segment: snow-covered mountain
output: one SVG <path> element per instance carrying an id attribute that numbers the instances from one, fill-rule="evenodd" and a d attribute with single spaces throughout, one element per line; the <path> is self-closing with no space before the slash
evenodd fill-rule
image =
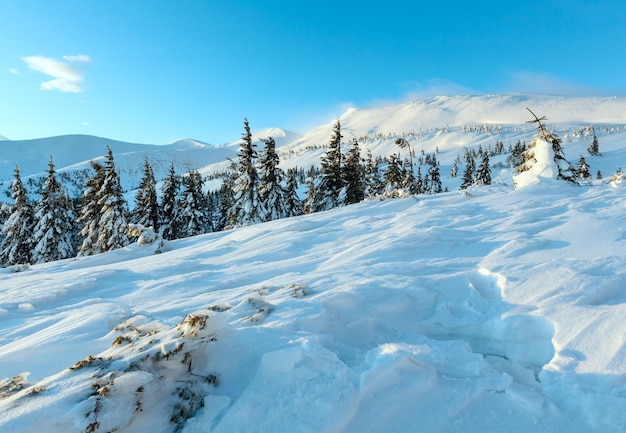
<path id="1" fill-rule="evenodd" d="M 100 255 L 0 270 L 0 433 L 201 432 L 396 432 L 499 433 L 622 432 L 626 430 L 626 227 L 626 179 L 609 177 L 626 164 L 626 110 L 620 98 L 560 98 L 517 95 L 439 98 L 374 109 L 350 109 L 341 118 L 346 143 L 353 134 L 375 153 L 406 152 L 395 144 L 396 137 L 405 137 L 416 151 L 438 152 L 442 174 L 451 192 L 382 201 L 376 199 L 329 211 L 173 241 L 158 255 L 156 245 L 133 245 Z M 464 147 L 528 140 L 536 131 L 527 121 L 527 105 L 563 138 L 563 150 L 572 162 L 585 153 L 593 133 L 598 134 L 601 155 L 586 157 L 592 172 L 601 171 L 605 176 L 578 186 L 554 179 L 549 151 L 537 152 L 538 164 L 516 188 L 504 154 L 492 158 L 494 184 L 458 191 L 458 180 L 447 176 L 450 163 Z M 53 157 L 68 170 L 104 153 L 110 144 L 124 176 L 140 170 L 144 155 L 168 168 L 172 157 L 201 164 L 206 175 L 235 153 L 237 142 L 219 148 L 188 139 L 164 147 L 118 143 L 92 137 L 42 139 L 24 152 L 33 162 L 20 162 L 22 167 L 45 166 L 50 149 L 64 150 Z M 300 136 L 278 130 L 257 132 L 256 137 L 277 136 L 285 165 L 316 164 L 332 129 L 332 122 Z M 19 158 L 19 142 L 1 142 Z M 79 144 L 92 143 L 89 152 Z"/>
<path id="2" fill-rule="evenodd" d="M 590 131 L 582 129 L 591 125 L 599 127 L 598 134 L 612 134 L 625 131 L 626 119 L 626 97 L 564 97 L 520 94 L 514 95 L 458 96 L 439 97 L 380 107 L 348 109 L 340 118 L 344 143 L 358 138 L 364 150 L 368 149 L 375 155 L 385 156 L 399 152 L 394 139 L 404 136 L 416 151 L 443 152 L 438 159 L 448 165 L 464 147 L 495 145 L 496 140 L 512 146 L 517 140 L 529 140 L 535 129 L 524 122 L 533 118 L 525 108 L 530 108 L 540 116 L 547 116 L 547 122 L 566 140 L 588 139 Z M 11 182 L 15 164 L 19 163 L 23 178 L 42 176 L 47 168 L 48 157 L 52 156 L 58 172 L 79 173 L 77 181 L 68 186 L 71 194 L 79 194 L 82 181 L 89 170 L 89 161 L 104 157 L 108 145 L 113 149 L 125 190 L 133 190 L 139 184 L 145 156 L 150 160 L 157 180 L 163 179 L 170 164 L 174 161 L 178 173 L 184 173 L 192 169 L 199 169 L 205 176 L 227 168 L 226 158 L 235 156 L 240 142 L 237 138 L 225 145 L 216 146 L 189 139 L 183 140 L 164 146 L 126 143 L 82 134 L 20 141 L 5 140 L 0 142 L 0 191 L 6 192 Z M 275 127 L 253 132 L 253 138 L 261 148 L 260 140 L 270 136 L 274 137 L 283 167 L 307 167 L 318 164 L 330 137 L 335 119 L 331 119 L 329 123 L 313 129 L 302 135 Z"/>

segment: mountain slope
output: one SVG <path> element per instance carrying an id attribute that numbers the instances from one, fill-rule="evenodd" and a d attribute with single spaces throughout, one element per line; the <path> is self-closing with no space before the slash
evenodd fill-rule
<path id="1" fill-rule="evenodd" d="M 335 210 L 171 242 L 168 252 L 153 256 L 154 246 L 141 248 L 136 245 L 102 255 L 38 265 L 14 274 L 7 268 L 0 275 L 0 370 L 6 379 L 0 386 L 0 432 L 172 431 L 373 432 L 622 432 L 626 426 L 626 363 L 625 232 L 623 222 L 626 197 L 622 182 L 577 188 L 562 182 L 538 183 L 519 190 L 503 185 L 470 188 L 469 195 L 457 192 L 388 201 L 371 201 Z"/>

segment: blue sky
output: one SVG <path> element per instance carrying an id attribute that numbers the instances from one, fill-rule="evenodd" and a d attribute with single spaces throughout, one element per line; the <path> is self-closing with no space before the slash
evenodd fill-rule
<path id="1" fill-rule="evenodd" d="M 0 0 L 0 135 L 16 140 L 67 134 L 90 134 L 131 142 L 163 144 L 187 137 L 218 144 L 239 138 L 245 116 L 254 130 L 276 126 L 302 133 L 312 127 L 332 121 L 351 106 L 369 106 L 443 94 L 474 94 L 524 92 L 572 95 L 626 95 L 626 4 L 623 0 L 503 1 L 399 1 L 191 0 L 116 0 L 100 1 Z"/>

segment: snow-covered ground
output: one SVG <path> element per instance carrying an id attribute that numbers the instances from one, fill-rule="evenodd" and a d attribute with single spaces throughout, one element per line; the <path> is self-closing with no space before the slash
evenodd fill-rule
<path id="1" fill-rule="evenodd" d="M 626 189 L 621 182 L 578 187 L 548 179 L 515 191 L 511 182 L 433 196 L 368 202 L 331 211 L 170 242 L 168 252 L 153 255 L 154 247 L 132 246 L 106 254 L 33 266 L 17 273 L 5 268 L 0 275 L 0 421 L 0 432 L 277 432 L 622 432 L 626 430 L 626 219 Z"/>
<path id="2" fill-rule="evenodd" d="M 464 432 L 625 432 L 626 424 L 626 180 L 608 182 L 617 169 L 626 167 L 624 99 L 497 96 L 440 98 L 375 109 L 351 109 L 341 117 L 345 141 L 365 136 L 362 143 L 376 154 L 400 153 L 394 138 L 403 134 L 416 151 L 436 152 L 449 193 L 383 201 L 373 200 L 334 210 L 170 242 L 165 253 L 153 254 L 158 247 L 134 245 L 102 255 L 0 270 L 0 433 L 159 432 Z M 492 157 L 494 185 L 457 190 L 461 179 L 448 177 L 451 162 L 464 148 L 528 140 L 536 131 L 525 123 L 527 105 L 557 124 L 566 156 L 575 165 L 591 141 L 589 123 L 595 122 L 602 156 L 585 156 L 595 179 L 580 187 L 553 179 L 555 171 L 542 164 L 519 180 L 517 190 L 503 154 Z M 209 158 L 201 172 L 208 174 L 236 152 L 236 143 L 219 147 L 188 140 L 163 148 L 116 148 L 116 162 L 128 176 L 147 151 L 167 168 L 171 154 L 197 162 Z M 316 164 L 330 133 L 331 123 L 301 136 L 276 129 L 256 134 L 278 135 L 285 166 Z M 33 168 L 56 140 L 41 139 L 38 153 L 22 151 Z M 104 139 L 78 137 L 93 144 L 99 155 Z M 16 142 L 6 141 L 2 148 L 16 150 Z M 84 166 L 87 157 L 70 149 Z M 64 152 L 66 165 L 74 160 Z"/>

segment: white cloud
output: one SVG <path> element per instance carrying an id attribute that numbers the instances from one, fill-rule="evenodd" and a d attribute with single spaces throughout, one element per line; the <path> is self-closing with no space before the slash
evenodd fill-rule
<path id="1" fill-rule="evenodd" d="M 508 82 L 505 89 L 506 92 L 515 92 L 543 94 L 565 96 L 589 96 L 598 94 L 599 90 L 550 74 L 527 71 L 516 71 L 508 74 Z"/>
<path id="2" fill-rule="evenodd" d="M 10 68 L 9 71 L 11 73 L 15 75 L 22 75 L 22 73 L 18 70 L 14 68 Z"/>
<path id="3" fill-rule="evenodd" d="M 82 82 L 84 78 L 84 72 L 80 65 L 91 62 L 91 58 L 86 55 L 79 55 L 75 56 L 64 56 L 63 61 L 43 56 L 32 56 L 22 57 L 22 59 L 30 68 L 54 78 L 52 80 L 41 83 L 41 88 L 45 90 L 57 90 L 68 93 L 78 93 L 82 92 Z"/>
<path id="4" fill-rule="evenodd" d="M 448 96 L 461 95 L 476 94 L 480 93 L 475 90 L 454 82 L 445 79 L 435 78 L 427 80 L 423 83 L 415 84 L 411 85 L 412 89 L 408 93 L 407 99 L 409 100 L 426 98 L 438 96 Z"/>

